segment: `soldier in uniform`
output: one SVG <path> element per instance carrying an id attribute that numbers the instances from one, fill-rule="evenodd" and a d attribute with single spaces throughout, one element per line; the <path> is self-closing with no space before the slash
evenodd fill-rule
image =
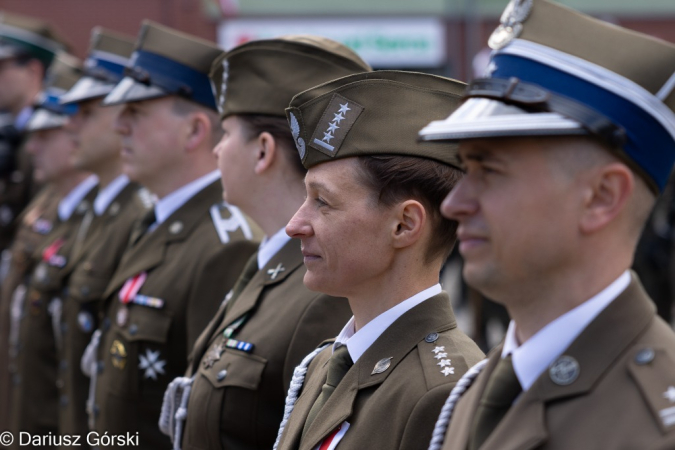
<path id="1" fill-rule="evenodd" d="M 285 396 L 295 368 L 320 342 L 337 334 L 350 315 L 348 303 L 345 298 L 334 298 L 308 290 L 303 284 L 305 269 L 299 242 L 286 235 L 285 226 L 305 199 L 304 176 L 306 171 L 300 162 L 284 111 L 295 94 L 326 81 L 350 74 L 372 70 L 355 53 L 337 42 L 313 36 L 291 36 L 277 39 L 252 42 L 234 49 L 214 61 L 211 79 L 216 89 L 224 135 L 214 150 L 222 176 L 225 201 L 239 207 L 262 227 L 266 237 L 242 275 L 241 285 L 213 319 L 194 347 L 186 376 L 173 382 L 166 396 L 162 426 L 179 446 L 186 449 L 252 449 L 272 447 L 283 415 Z M 185 386 L 191 386 L 189 401 L 177 404 L 172 401 Z M 174 420 L 176 409 L 186 407 L 187 411 L 184 428 L 181 420 Z"/>
<path id="2" fill-rule="evenodd" d="M 150 22 L 144 22 L 127 73 L 103 102 L 108 105 L 124 104 L 115 126 L 122 139 L 123 171 L 131 180 L 143 184 L 159 200 L 133 231 L 119 265 L 103 295 L 104 309 L 102 322 L 83 358 L 82 365 L 91 377 L 90 421 L 99 434 L 120 435 L 138 433 L 140 448 L 159 448 L 170 443 L 157 427 L 164 391 L 171 380 L 185 373 L 188 353 L 257 247 L 256 236 L 259 232 L 238 209 L 223 204 L 220 177 L 211 151 L 222 135 L 208 75 L 213 60 L 224 53 L 214 44 Z"/>
<path id="3" fill-rule="evenodd" d="M 364 449 L 371 448 L 425 449 L 436 416 L 449 392 L 464 372 L 484 356 L 475 343 L 458 329 L 448 294 L 442 291 L 439 281 L 440 270 L 455 242 L 455 224 L 439 215 L 440 202 L 462 175 L 457 165 L 454 145 L 417 143 L 416 126 L 455 109 L 465 85 L 453 80 L 425 74 L 394 71 L 379 71 L 340 78 L 296 95 L 286 111 L 303 165 L 309 170 L 305 179 L 307 198 L 286 227 L 289 235 L 300 240 L 307 271 L 303 281 L 309 289 L 336 296 L 347 296 L 353 315 L 334 341 L 322 345 L 299 365 L 286 401 L 287 409 L 275 448 L 309 450 L 316 448 Z"/>
<path id="4" fill-rule="evenodd" d="M 61 54 L 53 66 L 53 76 L 60 80 L 65 80 L 47 91 L 28 122 L 27 129 L 30 133 L 25 150 L 33 157 L 36 181 L 49 183 L 62 197 L 57 206 L 57 220 L 50 232 L 31 256 L 32 260 L 29 265 L 32 269 L 28 284 L 18 286 L 12 297 L 12 323 L 10 329 L 11 343 L 10 350 L 13 361 L 10 367 L 12 372 L 12 430 L 16 437 L 20 431 L 43 435 L 57 432 L 58 408 L 57 367 L 56 351 L 60 343 L 55 333 L 54 322 L 58 323 L 61 305 L 59 294 L 63 270 L 67 263 L 76 231 L 95 195 L 97 182 L 96 178 L 74 168 L 70 160 L 70 155 L 74 147 L 73 138 L 62 128 L 75 108 L 59 105 L 59 94 L 70 88 L 81 75 L 81 66 L 77 58 Z M 14 441 L 14 448 L 20 447 L 18 439 Z"/>
<path id="5" fill-rule="evenodd" d="M 467 90 L 465 103 L 447 119 L 430 124 L 421 131 L 423 139 L 439 142 L 460 140 L 459 154 L 468 172 L 442 204 L 443 215 L 458 221 L 459 249 L 465 260 L 463 273 L 468 283 L 506 307 L 512 319 L 503 344 L 493 350 L 486 361 L 471 369 L 444 406 L 430 448 L 495 450 L 560 449 L 634 449 L 675 448 L 675 332 L 656 314 L 655 307 L 630 268 L 638 238 L 658 194 L 664 189 L 675 159 L 675 45 L 596 20 L 548 0 L 512 0 L 489 42 L 494 51 L 488 78 L 475 80 Z"/>
<path id="6" fill-rule="evenodd" d="M 133 50 L 134 40 L 100 28 L 95 28 L 92 33 L 89 55 L 85 63 L 85 74 L 72 89 L 61 97 L 61 103 L 77 105 L 78 111 L 70 118 L 66 128 L 74 137 L 76 145 L 72 157 L 73 163 L 78 169 L 91 171 L 99 178 L 99 190 L 89 214 L 80 227 L 68 266 L 64 269 L 67 277 L 62 295 L 63 305 L 62 317 L 59 329 L 63 345 L 59 353 L 59 384 L 60 392 L 59 435 L 81 435 L 83 444 L 88 431 L 86 405 L 89 389 L 89 381 L 79 366 L 85 349 L 98 325 L 98 313 L 101 306 L 103 293 L 117 266 L 129 240 L 133 223 L 146 213 L 152 205 L 149 193 L 122 173 L 120 136 L 115 132 L 114 123 L 122 105 L 103 107 L 100 102 L 122 78 L 124 69 Z"/>
<path id="7" fill-rule="evenodd" d="M 51 25 L 41 20 L 24 16 L 0 12 L 0 251 L 8 248 L 14 235 L 15 219 L 28 203 L 33 192 L 30 159 L 22 148 L 22 143 L 26 124 L 31 115 L 35 101 L 42 88 L 45 75 L 56 54 L 69 48 L 68 44 Z"/>

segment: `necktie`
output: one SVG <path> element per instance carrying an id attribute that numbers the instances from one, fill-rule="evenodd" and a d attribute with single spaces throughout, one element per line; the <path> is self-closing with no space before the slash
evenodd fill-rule
<path id="1" fill-rule="evenodd" d="M 350 356 L 346 344 L 335 349 L 329 361 L 326 381 L 322 387 L 321 393 L 312 406 L 308 415 L 303 431 L 304 436 L 314 420 L 347 372 L 353 366 L 353 362 Z"/>
<path id="2" fill-rule="evenodd" d="M 257 272 L 258 270 L 258 254 L 256 251 L 249 259 L 245 265 L 243 270 L 236 282 L 232 290 L 232 295 L 226 307 L 226 312 L 229 311 L 234 303 L 246 286 Z"/>
<path id="3" fill-rule="evenodd" d="M 517 397 L 522 392 L 522 388 L 518 380 L 513 367 L 511 355 L 500 360 L 491 375 L 476 412 L 472 426 L 469 444 L 469 450 L 476 450 L 480 448 L 508 411 Z"/>
<path id="4" fill-rule="evenodd" d="M 156 222 L 156 217 L 154 207 L 145 213 L 140 221 L 136 223 L 136 224 L 131 234 L 130 241 L 131 245 L 135 244 L 139 240 L 142 235 L 146 233 L 148 229 L 152 224 Z"/>

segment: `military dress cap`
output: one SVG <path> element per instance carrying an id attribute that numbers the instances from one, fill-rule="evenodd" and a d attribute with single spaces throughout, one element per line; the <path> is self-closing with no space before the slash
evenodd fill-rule
<path id="1" fill-rule="evenodd" d="M 424 157 L 458 167 L 456 144 L 445 142 L 422 142 L 418 140 L 417 133 L 420 127 L 432 120 L 452 113 L 459 104 L 466 85 L 462 82 L 428 74 L 398 71 L 379 71 L 352 75 L 332 81 L 297 94 L 286 111 L 288 120 L 303 164 L 306 168 L 335 159 L 357 156 L 381 154 Z"/>
<path id="2" fill-rule="evenodd" d="M 450 140 L 512 136 L 571 135 L 591 135 L 599 138 L 628 162 L 648 183 L 654 190 L 662 190 L 675 160 L 675 46 L 660 40 L 597 20 L 560 5 L 544 0 L 511 0 L 489 42 L 494 51 L 488 70 L 488 78 L 475 80 L 467 90 L 467 101 L 446 120 L 431 123 L 419 133 L 423 140 Z"/>
<path id="3" fill-rule="evenodd" d="M 62 103 L 73 103 L 93 99 L 107 95 L 123 77 L 135 44 L 134 39 L 100 27 L 95 27 L 92 31 L 89 53 L 84 65 L 84 76 L 65 94 L 61 98 Z"/>
<path id="4" fill-rule="evenodd" d="M 48 23 L 38 19 L 4 12 L 0 12 L 0 59 L 28 56 L 34 57 L 40 60 L 47 66 L 52 62 L 56 54 L 62 51 L 67 51 L 70 47 L 66 40 Z"/>
<path id="5" fill-rule="evenodd" d="M 40 93 L 35 105 L 35 109 L 26 126 L 26 131 L 34 131 L 61 127 L 66 124 L 68 117 L 73 115 L 77 110 L 77 105 L 71 104 L 63 105 L 60 100 L 61 96 L 77 82 L 82 75 L 82 62 L 74 56 L 63 52 L 58 54 L 47 75 L 46 81 L 48 85 L 44 92 Z"/>
<path id="6" fill-rule="evenodd" d="M 224 52 L 214 44 L 207 41 L 149 21 L 144 21 L 142 25 L 130 63 L 127 67 L 125 76 L 106 97 L 103 103 L 109 105 L 163 97 L 171 95 L 177 95 L 214 110 L 217 109 L 208 75 L 213 61 Z"/>
<path id="7" fill-rule="evenodd" d="M 253 41 L 234 48 L 214 61 L 210 75 L 221 119 L 234 114 L 251 114 L 268 115 L 284 117 L 284 111 L 295 94 L 328 81 L 352 74 L 372 71 L 371 67 L 349 48 L 335 41 L 323 37 L 307 35 L 289 35 L 274 39 Z"/>

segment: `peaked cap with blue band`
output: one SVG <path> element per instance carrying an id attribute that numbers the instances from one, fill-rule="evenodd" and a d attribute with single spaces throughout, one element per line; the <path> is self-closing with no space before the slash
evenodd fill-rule
<path id="1" fill-rule="evenodd" d="M 663 190 L 675 160 L 675 45 L 595 19 L 547 0 L 511 0 L 502 17 L 502 23 L 493 34 L 489 43 L 494 50 L 488 70 L 488 77 L 476 80 L 468 87 L 463 105 L 447 119 L 430 123 L 419 133 L 422 140 L 453 140 L 516 136 L 588 135 L 597 137 L 622 158 L 657 191 Z"/>
<path id="2" fill-rule="evenodd" d="M 61 103 L 61 96 L 76 84 L 82 75 L 82 64 L 80 59 L 63 52 L 57 55 L 49 70 L 47 77 L 47 87 L 39 96 L 34 107 L 34 111 L 27 123 L 26 130 L 31 131 L 58 128 L 65 125 L 69 117 L 77 111 L 77 105 L 73 104 L 65 105 Z"/>
<path id="3" fill-rule="evenodd" d="M 68 50 L 70 46 L 64 38 L 48 23 L 39 19 L 4 12 L 0 12 L 0 59 L 4 59 L 28 56 L 39 59 L 47 68 L 59 52 Z"/>
<path id="4" fill-rule="evenodd" d="M 84 65 L 84 76 L 65 94 L 61 98 L 61 102 L 65 104 L 79 102 L 102 97 L 110 93 L 117 83 L 123 78 L 125 69 L 129 62 L 129 58 L 134 48 L 134 39 L 96 26 L 92 31 L 89 53 Z"/>
<path id="5" fill-rule="evenodd" d="M 103 104 L 111 105 L 176 95 L 216 111 L 217 109 L 208 75 L 212 62 L 224 52 L 213 43 L 149 21 L 144 21 L 141 28 L 132 57 L 124 77 L 104 100 Z"/>

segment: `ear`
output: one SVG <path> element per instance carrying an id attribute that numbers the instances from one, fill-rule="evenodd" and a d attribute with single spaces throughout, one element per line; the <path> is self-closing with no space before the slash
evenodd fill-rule
<path id="1" fill-rule="evenodd" d="M 258 176 L 268 170 L 275 162 L 277 154 L 277 144 L 273 135 L 268 132 L 261 132 L 255 140 L 256 151 L 255 155 L 257 160 L 254 167 L 254 171 Z"/>
<path id="2" fill-rule="evenodd" d="M 26 66 L 35 77 L 40 80 L 44 80 L 45 71 L 45 67 L 41 62 L 36 59 L 30 59 Z"/>
<path id="3" fill-rule="evenodd" d="M 195 112 L 190 114 L 188 125 L 188 133 L 186 141 L 186 149 L 188 153 L 194 152 L 204 146 L 204 143 L 208 143 L 212 133 L 210 120 L 206 114 L 201 112 Z M 209 150 L 211 150 L 211 145 L 209 145 Z"/>
<path id="4" fill-rule="evenodd" d="M 392 233 L 393 244 L 395 248 L 403 248 L 411 246 L 421 239 L 427 219 L 427 214 L 423 205 L 418 200 L 407 200 L 396 207 L 395 228 Z"/>
<path id="5" fill-rule="evenodd" d="M 633 172 L 624 164 L 616 162 L 599 167 L 593 176 L 590 187 L 587 191 L 580 222 L 580 231 L 585 234 L 590 234 L 601 230 L 613 221 L 616 216 L 620 214 L 626 205 L 635 187 L 635 180 Z"/>

